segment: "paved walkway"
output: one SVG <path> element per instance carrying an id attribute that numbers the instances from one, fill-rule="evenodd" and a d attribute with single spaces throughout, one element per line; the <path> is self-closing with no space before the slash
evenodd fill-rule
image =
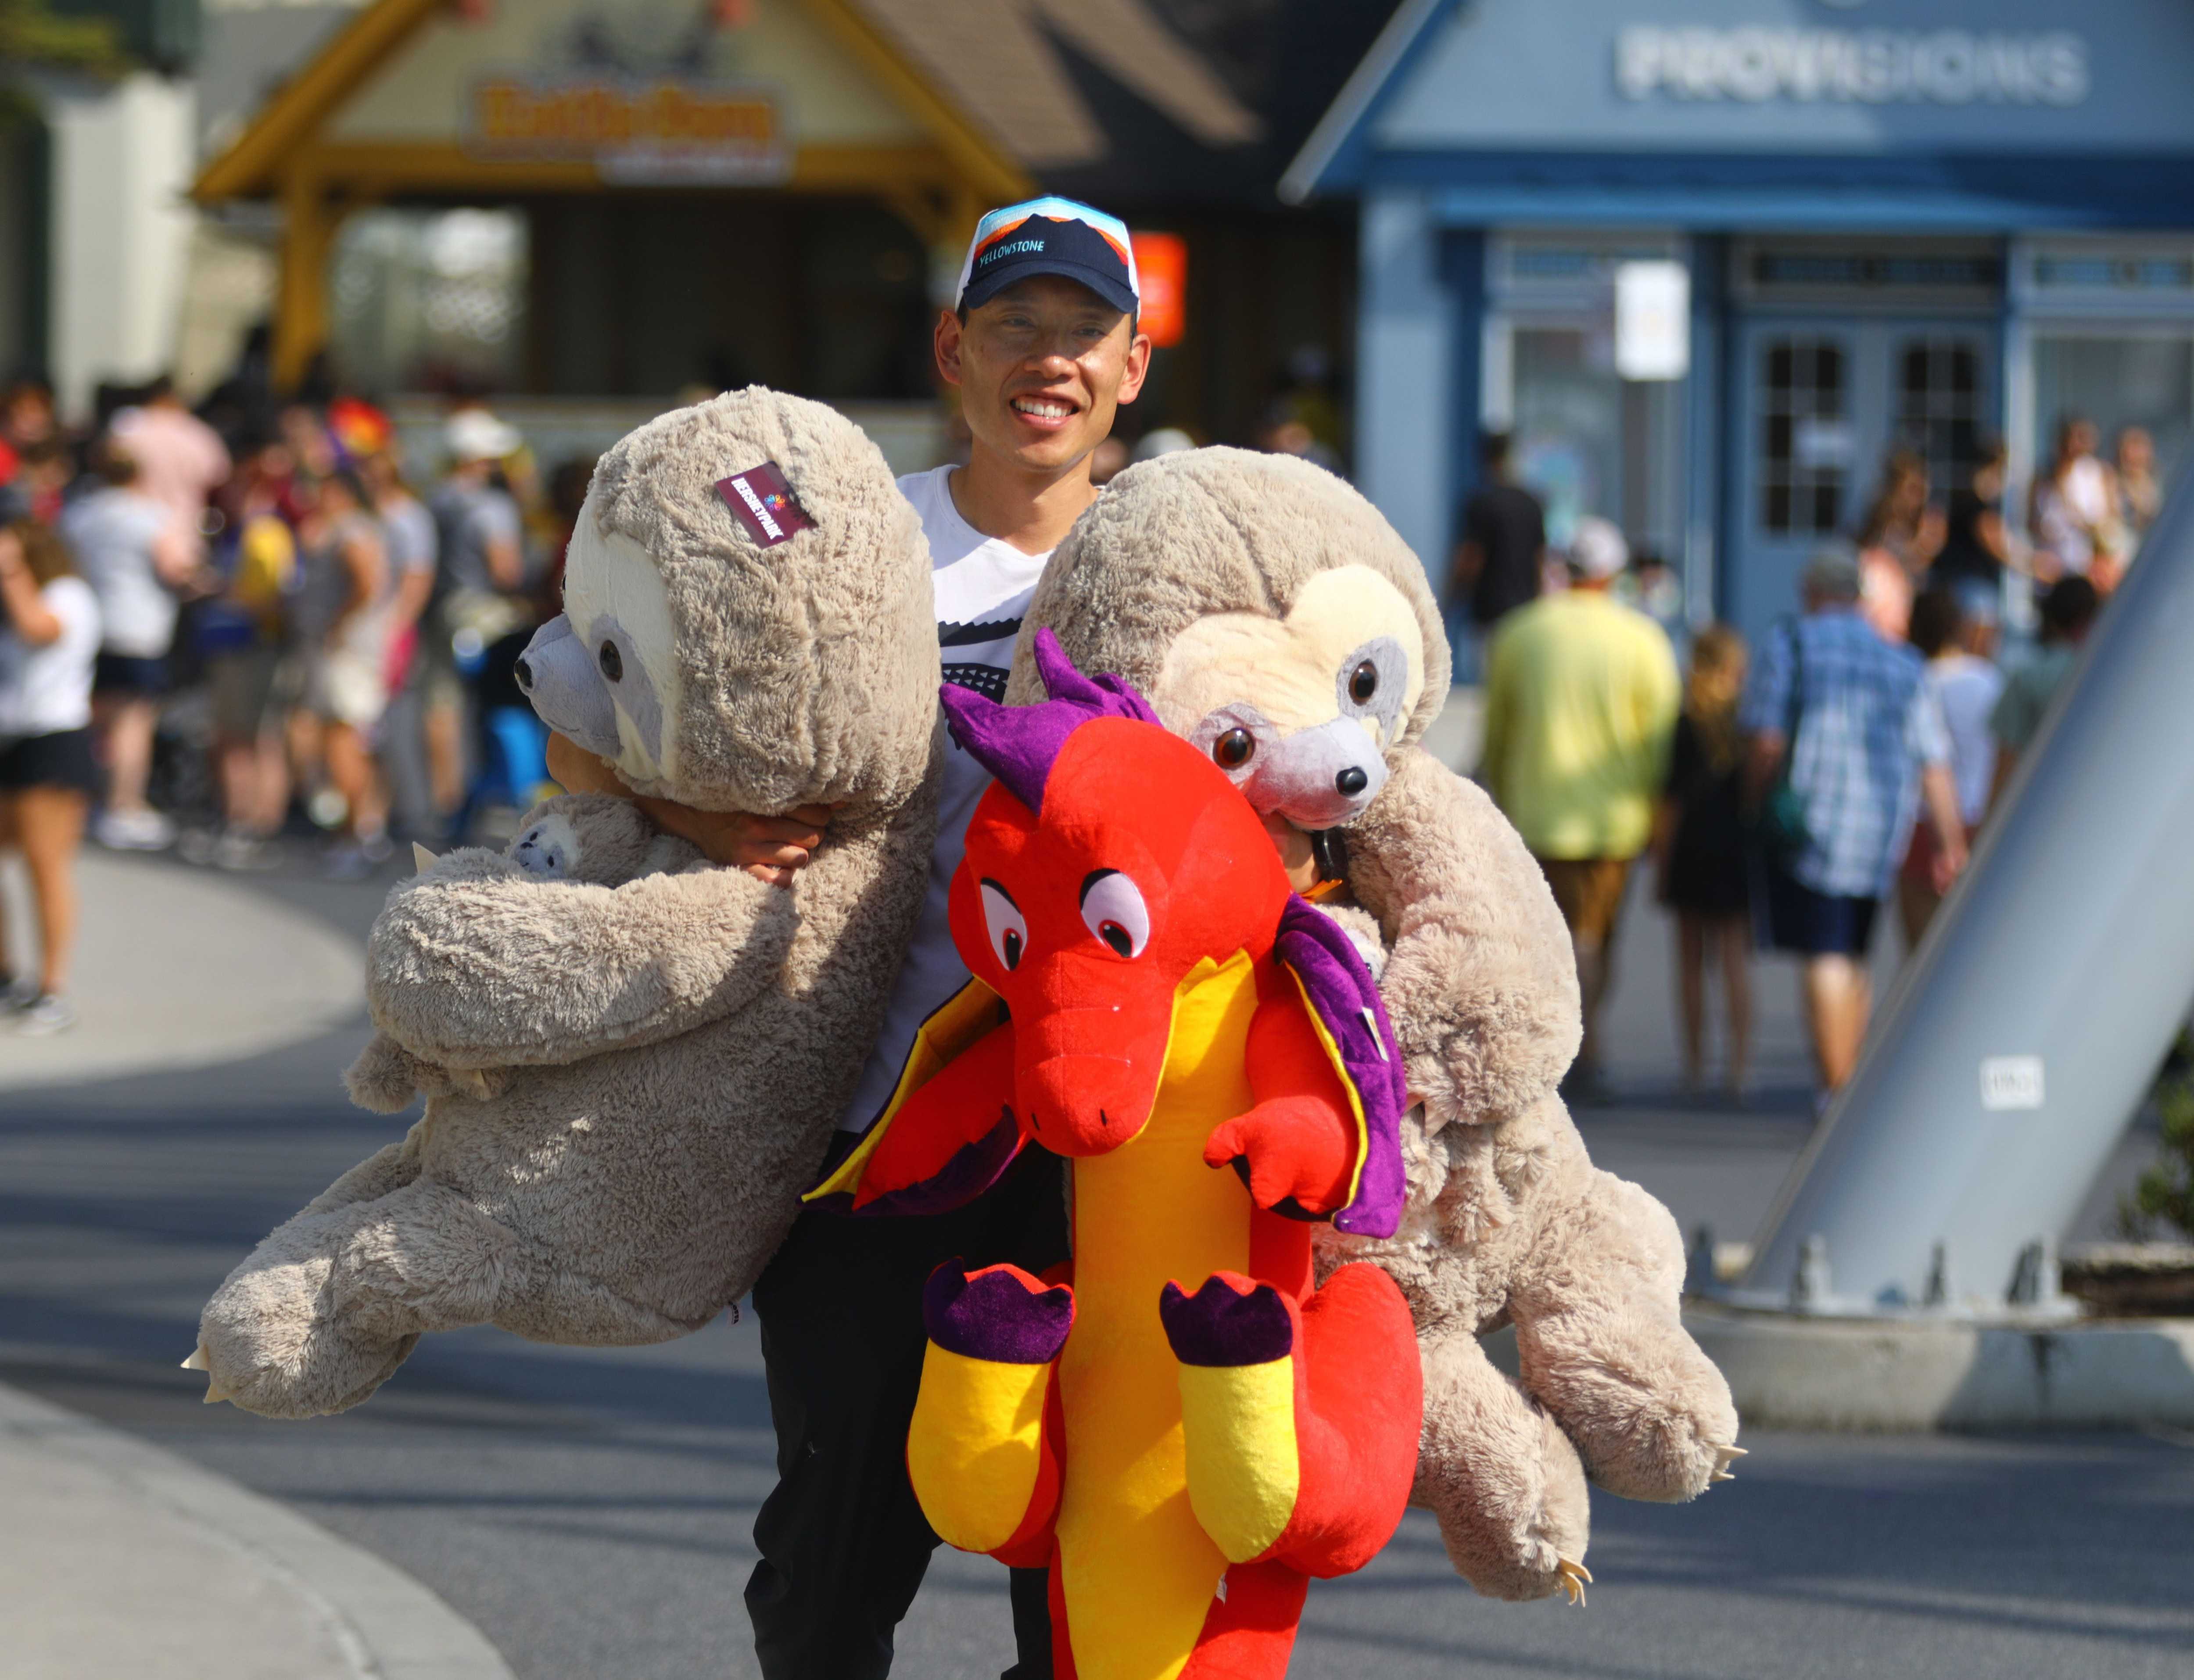
<path id="1" fill-rule="evenodd" d="M 361 949 L 316 916 L 302 915 L 241 880 L 184 868 L 167 859 L 125 857 L 87 847 L 80 863 L 83 918 L 76 966 L 79 1023 L 71 1031 L 40 1040 L 0 1032 L 0 1091 L 137 1072 L 219 1064 L 308 1039 L 359 1016 L 363 1006 Z M 30 947 L 35 926 L 27 912 L 21 871 L 12 857 L 0 869 L 7 939 L 17 972 L 34 972 Z"/>
<path id="2" fill-rule="evenodd" d="M 10 1390 L 0 1391 L 0 1478 L 8 1490 L 9 1522 L 0 1540 L 0 1618 L 9 1629 L 9 1674 L 30 1677 L 138 1674 L 209 1680 L 231 1675 L 267 1680 L 347 1680 L 358 1671 L 332 1620 L 240 1549 L 181 1513 L 154 1503 L 109 1470 L 80 1455 L 84 1425 L 66 1413 L 32 1411 L 38 1403 Z"/>
<path id="3" fill-rule="evenodd" d="M 433 1339 L 371 1407 L 305 1428 L 195 1404 L 201 1379 L 175 1368 L 205 1293 L 260 1233 L 402 1126 L 346 1107 L 336 1075 L 358 1046 L 359 943 L 388 883 L 337 886 L 294 871 L 239 883 L 161 860 L 92 857 L 84 1029 L 45 1045 L 0 1037 L 0 1371 L 45 1401 L 0 1386 L 0 1676 L 10 1680 L 382 1676 L 382 1680 L 505 1680 L 477 1622 L 529 1680 L 679 1680 L 754 1673 L 737 1589 L 753 1558 L 746 1537 L 774 1461 L 752 1322 L 640 1350 L 551 1350 L 489 1332 Z M 2137 1439 L 2009 1443 L 1757 1436 L 1738 1486 L 1680 1511 L 1597 1500 L 1591 1615 L 1475 1602 L 1456 1586 L 1422 1513 L 1370 1572 L 1320 1593 L 1295 1666 L 1305 1675 L 1449 1676 L 1461 1660 L 1484 1675 L 1811 1678 L 1824 1649 L 1846 1653 L 1841 1669 L 1899 1677 L 1990 1672 L 2175 1677 L 2191 1626 L 2170 1545 L 2190 1506 L 2184 1448 Z M 1810 1129 L 1793 980 L 1778 966 L 1761 973 L 1762 1091 L 1745 1112 L 1688 1107 L 1675 1100 L 1665 919 L 1639 895 L 1630 907 L 1610 1035 L 1616 1101 L 1579 1117 L 1595 1157 L 1729 1239 L 1748 1236 Z M 941 1556 L 900 1641 L 907 1680 L 995 1674 L 1005 1659 L 1000 1574 L 985 1560 Z M 22 1050 L 55 1052 L 42 1089 L 8 1094 Z M 180 1052 L 160 1017 L 169 1009 L 200 1012 Z M 162 1045 L 202 1064 L 172 1075 L 154 1071 Z M 287 1046 L 216 1067 L 249 1044 Z"/>
<path id="4" fill-rule="evenodd" d="M 7 1630 L 0 1675 L 15 1680 L 509 1680 L 507 1666 L 483 1636 L 414 1578 L 272 1500 L 135 1436 L 0 1384 L 0 1627 Z M 0 1035 L 0 1093 L 95 1080 L 221 1064 L 317 1037 L 360 1016 L 363 951 L 357 940 L 273 894 L 158 859 L 119 858 L 94 851 L 83 858 L 83 1020 L 75 1030 L 45 1041 Z"/>

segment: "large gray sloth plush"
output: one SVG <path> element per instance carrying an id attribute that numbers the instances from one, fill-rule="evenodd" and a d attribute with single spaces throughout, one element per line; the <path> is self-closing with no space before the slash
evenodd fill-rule
<path id="1" fill-rule="evenodd" d="M 1401 1285 L 1417 1323 L 1427 1392 L 1416 1501 L 1437 1513 L 1452 1562 L 1479 1592 L 1513 1599 L 1581 1592 L 1588 1528 L 1587 1477 L 1626 1498 L 1685 1500 L 1727 1473 L 1738 1424 L 1726 1382 L 1680 1325 L 1683 1245 L 1672 1216 L 1639 1187 L 1594 1168 L 1556 1089 L 1580 1041 L 1579 998 L 1570 939 L 1545 881 L 1516 833 L 1481 792 L 1416 744 L 1448 695 L 1449 653 L 1420 563 L 1374 507 L 1338 478 L 1293 459 L 1210 448 L 1134 466 L 1113 480 L 1054 555 L 1027 615 L 1008 699 L 1041 698 L 1029 640 L 1048 624 L 1081 668 L 1120 673 L 1149 696 L 1169 727 L 1207 748 L 1262 811 L 1345 834 L 1347 892 L 1362 908 L 1335 910 L 1375 962 L 1418 1104 L 1404 1130 L 1410 1192 L 1402 1228 L 1387 1241 L 1323 1233 L 1323 1264 L 1370 1258 Z M 1513 1324 L 1522 1380 L 1496 1369 L 1479 1338 Z"/>
<path id="2" fill-rule="evenodd" d="M 565 615 L 535 636 L 522 675 L 543 717 L 614 764 L 634 788 L 706 809 L 778 813 L 811 802 L 838 806 L 827 840 L 788 891 L 704 862 L 689 846 L 658 837 L 628 801 L 591 795 L 548 800 L 506 851 L 457 851 L 396 890 L 370 937 L 368 1003 L 379 1035 L 349 1076 L 365 1106 L 394 1112 L 427 1092 L 425 1117 L 269 1236 L 212 1298 L 192 1363 L 210 1371 L 210 1395 L 272 1416 L 313 1416 L 357 1404 L 390 1375 L 424 1332 L 491 1322 L 534 1339 L 574 1344 L 644 1344 L 693 1331 L 747 1290 L 790 1225 L 853 1085 L 919 909 L 934 833 L 936 647 L 927 545 L 880 452 L 853 424 L 822 405 L 754 388 L 667 415 L 623 439 L 600 462 L 567 557 Z M 718 484 L 774 462 L 810 526 L 768 502 L 767 474 L 744 519 Z"/>

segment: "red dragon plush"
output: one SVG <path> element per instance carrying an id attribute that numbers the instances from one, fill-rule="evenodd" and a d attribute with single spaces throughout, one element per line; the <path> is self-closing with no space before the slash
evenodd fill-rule
<path id="1" fill-rule="evenodd" d="M 1309 1579 L 1360 1568 L 1390 1538 L 1406 1505 L 1417 1453 L 1422 1389 L 1411 1318 L 1393 1282 L 1370 1264 L 1348 1264 L 1314 1287 L 1308 1220 L 1391 1235 L 1404 1195 L 1397 1130 L 1405 1099 L 1399 1058 L 1370 975 L 1336 926 L 1291 893 L 1272 846 L 1247 801 L 1211 758 L 1164 730 L 1143 699 L 1117 678 L 1084 678 L 1044 631 L 1035 648 L 1049 700 L 1013 709 L 949 687 L 945 705 L 957 739 L 997 777 L 975 811 L 950 903 L 955 942 L 976 978 L 927 1024 L 884 1119 L 815 1195 L 862 1213 L 941 1210 L 975 1196 L 1031 1142 L 1072 1159 L 1073 1264 L 1042 1282 L 1012 1266 L 940 1268 L 925 1292 L 928 1347 L 907 1456 L 922 1509 L 947 1542 L 1051 1572 L 1056 1673 L 1064 1680 L 1272 1680 L 1285 1672 Z"/>

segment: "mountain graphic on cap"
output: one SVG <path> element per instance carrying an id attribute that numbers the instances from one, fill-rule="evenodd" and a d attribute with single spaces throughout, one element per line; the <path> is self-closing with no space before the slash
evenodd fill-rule
<path id="1" fill-rule="evenodd" d="M 979 223 L 961 273 L 956 299 L 961 308 L 978 307 L 1009 285 L 1032 276 L 1048 274 L 1070 279 L 1089 289 L 1112 307 L 1130 313 L 1140 308 L 1140 290 L 1129 232 L 1117 219 L 1071 199 L 1049 197 L 994 210 Z"/>

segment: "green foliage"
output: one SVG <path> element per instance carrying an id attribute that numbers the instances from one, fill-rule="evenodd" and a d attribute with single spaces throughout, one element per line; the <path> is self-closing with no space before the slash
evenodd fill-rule
<path id="1" fill-rule="evenodd" d="M 2159 1227 L 2174 1227 L 2183 1238 L 2194 1241 L 2194 1040 L 2183 1035 L 2160 1075 L 2153 1096 L 2162 1118 L 2162 1149 L 2157 1162 L 2143 1172 L 2131 1195 L 2120 1199 L 2117 1223 L 2122 1236 L 2136 1241 L 2150 1239 Z"/>
<path id="2" fill-rule="evenodd" d="M 31 108 L 20 86 L 21 72 L 27 69 L 68 71 L 104 77 L 117 76 L 129 66 L 118 27 L 112 18 L 57 16 L 48 0 L 0 0 L 0 123 L 23 115 Z"/>

